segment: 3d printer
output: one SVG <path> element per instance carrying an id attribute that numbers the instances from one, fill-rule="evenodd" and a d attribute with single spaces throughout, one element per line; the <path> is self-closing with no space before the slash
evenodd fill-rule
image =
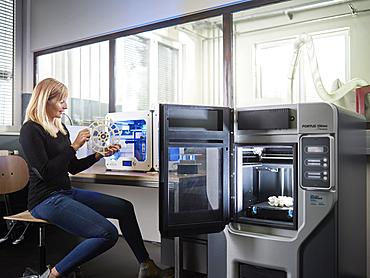
<path id="1" fill-rule="evenodd" d="M 107 113 L 106 118 L 112 121 L 118 127 L 119 131 L 121 150 L 113 156 L 105 158 L 105 165 L 107 169 L 114 170 L 125 170 L 148 171 L 158 169 L 158 135 L 157 128 L 158 124 L 157 115 L 154 111 L 136 111 L 134 112 L 125 112 Z"/>

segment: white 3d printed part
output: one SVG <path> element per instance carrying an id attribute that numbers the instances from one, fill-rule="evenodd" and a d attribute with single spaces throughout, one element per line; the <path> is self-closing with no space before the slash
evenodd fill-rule
<path id="1" fill-rule="evenodd" d="M 110 145 L 119 144 L 120 142 L 120 132 L 121 132 L 115 123 L 108 119 L 98 120 L 91 123 L 89 127 L 90 131 L 91 137 L 88 143 L 90 145 L 91 149 L 103 155 L 107 150 Z"/>

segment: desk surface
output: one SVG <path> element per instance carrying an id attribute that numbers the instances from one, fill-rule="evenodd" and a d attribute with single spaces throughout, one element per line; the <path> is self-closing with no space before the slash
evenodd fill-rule
<path id="1" fill-rule="evenodd" d="M 72 183 L 78 182 L 79 183 L 92 183 L 107 184 L 136 186 L 149 187 L 158 187 L 159 176 L 159 172 L 148 172 L 126 171 L 113 171 L 107 170 L 104 165 L 94 165 L 86 170 L 82 172 L 75 175 L 70 176 Z"/>

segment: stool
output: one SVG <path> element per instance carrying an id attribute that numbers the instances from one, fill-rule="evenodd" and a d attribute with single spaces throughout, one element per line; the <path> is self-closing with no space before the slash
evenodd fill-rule
<path id="1" fill-rule="evenodd" d="M 7 214 L 11 214 L 10 211 L 11 211 L 9 199 L 7 198 L 7 194 L 19 191 L 25 187 L 28 183 L 29 176 L 27 164 L 23 158 L 17 155 L 7 155 L 5 156 L 0 156 L 0 194 L 4 194 L 6 198 L 5 199 L 6 210 Z M 25 228 L 19 237 L 12 244 L 16 244 L 23 240 L 24 235 L 31 224 L 37 224 L 39 232 L 39 242 L 38 244 L 40 257 L 39 262 L 39 267 L 38 271 L 35 271 L 30 268 L 26 268 L 24 275 L 42 274 L 46 269 L 46 257 L 45 234 L 45 228 L 48 223 L 47 221 L 33 217 L 28 210 L 27 210 L 17 214 L 4 216 L 3 218 L 13 224 L 6 235 L 0 239 L 0 243 L 6 241 L 12 233 L 12 231 L 18 222 L 23 222 L 27 223 Z M 73 275 L 76 277 L 80 277 L 80 269 L 78 268 Z"/>
<path id="2" fill-rule="evenodd" d="M 16 222 L 26 222 L 27 225 L 20 237 L 14 242 L 15 244 L 23 239 L 24 235 L 28 228 L 31 223 L 37 223 L 39 231 L 39 240 L 38 244 L 39 252 L 39 267 L 38 272 L 39 274 L 43 273 L 46 269 L 46 257 L 45 234 L 45 226 L 48 222 L 44 220 L 33 217 L 28 210 L 23 212 L 13 215 L 2 217 L 6 220 L 12 221 L 14 224 L 9 231 L 5 238 L 9 235 L 14 227 Z M 37 274 L 33 270 L 28 268 L 26 271 L 29 274 Z"/>

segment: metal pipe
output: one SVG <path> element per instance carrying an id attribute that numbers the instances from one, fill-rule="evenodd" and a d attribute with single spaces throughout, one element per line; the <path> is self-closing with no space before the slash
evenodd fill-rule
<path id="1" fill-rule="evenodd" d="M 356 0 L 349 1 L 347 0 L 330 0 L 332 1 L 321 2 L 313 4 L 306 5 L 292 8 L 285 10 L 285 13 L 290 19 L 289 14 L 292 14 L 296 12 L 300 12 L 307 11 L 315 9 L 323 8 L 337 5 L 345 3 L 347 4 L 358 1 Z"/>
<path id="2" fill-rule="evenodd" d="M 354 0 L 350 1 L 346 0 L 329 0 L 331 1 L 320 2 L 294 7 L 292 8 L 282 9 L 274 11 L 265 12 L 252 14 L 247 16 L 243 16 L 242 18 L 238 19 L 234 19 L 234 23 L 244 21 L 260 19 L 268 17 L 283 15 L 287 15 L 291 20 L 293 17 L 293 13 L 307 11 L 321 8 L 333 6 L 346 3 L 347 4 L 351 4 L 349 3 L 360 1 L 358 0 Z"/>
<path id="3" fill-rule="evenodd" d="M 326 20 L 340 18 L 348 16 L 353 16 L 352 12 L 349 12 L 345 13 L 336 15 L 332 15 L 319 18 L 306 20 L 297 22 L 293 22 L 285 23 L 277 25 L 260 28 L 246 31 L 238 32 L 235 34 L 239 36 L 242 35 L 247 35 L 251 33 L 259 32 L 263 31 L 276 29 L 288 26 L 298 25 L 302 25 L 304 24 L 318 22 Z M 357 10 L 356 13 L 357 15 L 361 13 L 366 13 L 370 12 L 370 9 L 367 9 L 363 10 Z"/>
<path id="4" fill-rule="evenodd" d="M 44 224 L 40 224 L 39 227 L 39 246 L 38 244 L 39 250 L 39 272 L 40 274 L 44 272 L 46 268 L 46 255 L 45 236 L 45 226 Z"/>
<path id="5" fill-rule="evenodd" d="M 195 37 L 198 37 L 205 40 L 211 39 L 207 37 L 193 31 L 186 28 L 187 27 L 181 26 L 175 26 L 174 29 L 180 32 L 183 32 Z"/>

